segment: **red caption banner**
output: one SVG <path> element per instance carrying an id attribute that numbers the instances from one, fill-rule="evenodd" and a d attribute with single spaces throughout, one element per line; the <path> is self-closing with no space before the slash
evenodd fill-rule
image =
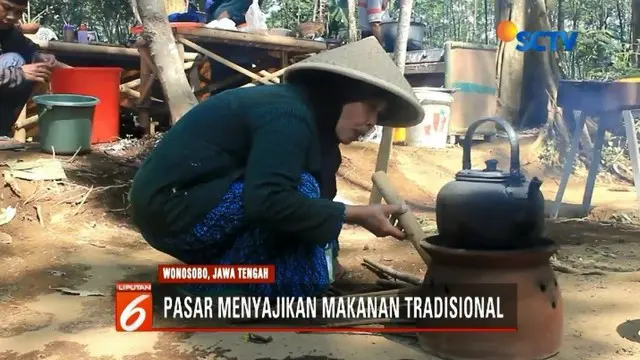
<path id="1" fill-rule="evenodd" d="M 242 283 L 246 284 L 251 283 L 275 283 L 275 265 L 158 265 L 158 283 Z"/>

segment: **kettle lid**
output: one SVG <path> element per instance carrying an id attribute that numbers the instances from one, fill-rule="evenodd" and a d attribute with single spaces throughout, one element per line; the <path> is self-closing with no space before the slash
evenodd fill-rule
<path id="1" fill-rule="evenodd" d="M 485 169 L 480 170 L 476 169 L 464 169 L 457 172 L 454 178 L 459 181 L 491 182 L 503 183 L 513 179 L 513 175 L 508 172 L 501 171 L 498 167 L 498 160 L 494 159 L 485 160 Z"/>

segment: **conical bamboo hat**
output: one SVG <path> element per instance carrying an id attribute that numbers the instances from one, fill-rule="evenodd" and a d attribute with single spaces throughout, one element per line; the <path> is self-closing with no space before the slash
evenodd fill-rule
<path id="1" fill-rule="evenodd" d="M 378 125 L 400 128 L 415 126 L 423 120 L 424 111 L 410 85 L 396 65 L 373 36 L 321 53 L 320 53 L 293 65 L 284 73 L 285 81 L 294 74 L 298 77 L 308 71 L 325 71 L 361 81 L 384 90 L 389 93 L 389 105 L 387 109 L 378 120 Z"/>

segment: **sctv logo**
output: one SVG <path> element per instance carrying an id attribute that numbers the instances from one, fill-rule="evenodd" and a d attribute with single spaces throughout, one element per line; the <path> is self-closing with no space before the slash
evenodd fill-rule
<path id="1" fill-rule="evenodd" d="M 575 47 L 578 36 L 578 32 L 553 31 L 538 31 L 534 32 L 522 31 L 519 32 L 515 24 L 510 21 L 503 21 L 499 23 L 496 32 L 497 36 L 500 41 L 507 42 L 517 40 L 516 50 L 523 52 L 530 51 L 535 51 L 539 52 L 547 50 L 545 46 L 538 43 L 538 38 L 549 38 L 549 50 L 554 51 L 559 50 L 560 44 L 559 39 L 565 51 L 572 51 Z"/>

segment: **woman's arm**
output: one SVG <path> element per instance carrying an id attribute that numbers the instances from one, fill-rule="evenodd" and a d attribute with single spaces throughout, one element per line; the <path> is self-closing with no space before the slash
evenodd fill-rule
<path id="1" fill-rule="evenodd" d="M 245 209 L 247 217 L 261 226 L 276 229 L 284 232 L 299 234 L 303 239 L 319 244 L 324 244 L 338 236 L 345 218 L 345 204 L 319 198 L 315 199 L 308 198 L 298 192 L 298 186 L 313 134 L 310 122 L 305 119 L 306 113 L 304 109 L 294 104 L 283 109 L 279 107 L 277 113 L 271 113 L 268 120 L 257 121 L 251 126 L 252 146 L 245 175 Z"/>

